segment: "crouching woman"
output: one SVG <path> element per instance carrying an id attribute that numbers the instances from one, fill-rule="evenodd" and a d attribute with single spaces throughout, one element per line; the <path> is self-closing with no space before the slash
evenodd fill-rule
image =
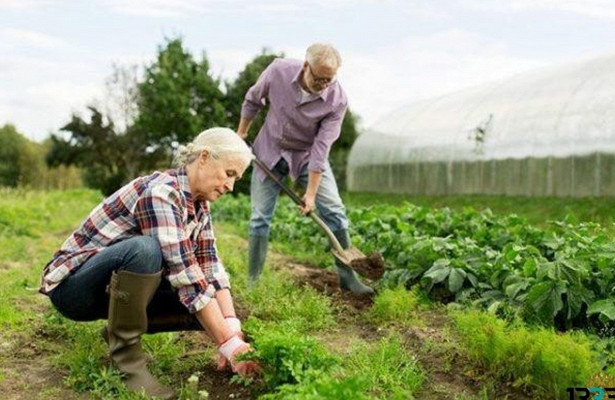
<path id="1" fill-rule="evenodd" d="M 245 341 L 234 309 L 229 280 L 216 248 L 210 213 L 210 204 L 232 190 L 236 180 L 240 178 L 253 157 L 250 149 L 231 129 L 213 128 L 203 132 L 178 152 L 178 168 L 137 178 L 100 203 L 68 238 L 44 269 L 40 291 L 48 296 L 55 307 L 65 317 L 77 321 L 108 320 L 102 335 L 107 342 L 112 361 L 122 374 L 127 388 L 161 398 L 173 398 L 173 391 L 159 382 L 146 368 L 147 358 L 141 347 L 141 336 L 146 333 L 189 330 L 205 330 L 216 341 L 222 365 L 230 365 L 235 372 L 245 376 L 254 373 L 259 367 L 253 362 L 236 362 L 235 357 L 252 349 Z"/>

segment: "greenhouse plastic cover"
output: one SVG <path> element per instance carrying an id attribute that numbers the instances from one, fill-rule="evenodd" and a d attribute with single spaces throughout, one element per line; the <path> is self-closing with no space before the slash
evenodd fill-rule
<path id="1" fill-rule="evenodd" d="M 576 156 L 598 152 L 615 153 L 615 54 L 601 58 L 556 68 L 547 68 L 515 76 L 511 78 L 431 99 L 417 102 L 401 108 L 378 121 L 356 140 L 349 157 L 349 170 L 356 166 L 399 164 L 414 162 L 508 159 Z"/>

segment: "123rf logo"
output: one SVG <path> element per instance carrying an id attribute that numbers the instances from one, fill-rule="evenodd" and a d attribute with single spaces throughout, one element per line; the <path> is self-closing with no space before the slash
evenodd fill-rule
<path id="1" fill-rule="evenodd" d="M 606 388 L 598 387 L 582 388 L 584 387 L 576 387 L 574 388 L 567 388 L 566 390 L 569 394 L 569 400 L 598 400 L 615 399 L 615 388 L 611 387 Z"/>

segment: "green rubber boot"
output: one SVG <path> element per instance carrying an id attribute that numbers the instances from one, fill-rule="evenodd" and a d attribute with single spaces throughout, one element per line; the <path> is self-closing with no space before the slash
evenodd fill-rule
<path id="1" fill-rule="evenodd" d="M 161 272 L 153 274 L 138 274 L 127 271 L 113 271 L 109 288 L 109 306 L 107 332 L 107 337 L 111 359 L 117 368 L 122 374 L 125 385 L 131 390 L 137 392 L 145 391 L 148 396 L 164 399 L 170 399 L 174 397 L 174 391 L 161 384 L 148 370 L 146 366 L 148 358 L 141 348 L 141 336 L 147 331 L 148 323 L 146 309 L 161 281 Z"/>
<path id="2" fill-rule="evenodd" d="M 256 282 L 259 278 L 262 272 L 264 265 L 267 252 L 268 240 L 268 236 L 263 236 L 249 235 L 249 274 L 250 282 L 252 283 Z"/>

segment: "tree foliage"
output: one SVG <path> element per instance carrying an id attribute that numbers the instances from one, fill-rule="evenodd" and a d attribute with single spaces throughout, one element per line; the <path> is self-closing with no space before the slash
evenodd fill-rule
<path id="1" fill-rule="evenodd" d="M 129 152 L 123 150 L 130 149 L 124 145 L 128 138 L 115 132 L 113 122 L 103 116 L 101 112 L 94 107 L 89 106 L 90 116 L 89 121 L 82 119 L 79 115 L 73 114 L 70 122 L 60 129 L 69 133 L 71 138 L 65 139 L 58 135 L 51 135 L 51 147 L 46 159 L 49 166 L 69 165 L 76 165 L 84 168 L 84 180 L 88 186 L 98 188 L 106 195 L 111 194 L 127 180 L 130 168 L 126 167 L 130 161 Z"/>
<path id="2" fill-rule="evenodd" d="M 264 69 L 277 57 L 284 56 L 265 49 L 246 65 L 235 80 L 224 82 L 212 76 L 205 52 L 198 61 L 184 46 L 181 38 L 168 39 L 160 46 L 155 60 L 144 68 L 143 78 L 138 79 L 135 67 L 121 68 L 114 65 L 114 72 L 107 81 L 107 105 L 101 106 L 89 105 L 89 120 L 73 113 L 69 123 L 62 128 L 69 136 L 52 135 L 50 150 L 46 158 L 48 165 L 77 165 L 84 169 L 85 184 L 109 194 L 139 174 L 170 167 L 173 152 L 179 144 L 188 143 L 200 132 L 213 126 L 226 126 L 236 129 L 238 125 L 243 101 L 246 92 L 257 80 Z M 346 159 L 350 147 L 356 137 L 355 117 L 349 111 L 343 123 L 341 136 L 331 152 L 332 164 L 339 183 L 343 188 Z M 254 118 L 248 139 L 252 141 L 263 125 L 267 108 Z M 249 193 L 250 171 L 243 178 L 236 186 L 235 192 Z"/>
<path id="3" fill-rule="evenodd" d="M 263 47 L 260 54 L 250 61 L 239 74 L 237 78 L 233 81 L 226 82 L 226 91 L 225 102 L 228 120 L 235 129 L 239 124 L 242 104 L 246 93 L 250 87 L 254 85 L 262 73 L 275 58 L 284 57 L 283 53 L 276 54 Z M 268 106 L 256 116 L 252 122 L 248 138 L 249 141 L 253 141 L 263 124 Z"/>
<path id="4" fill-rule="evenodd" d="M 16 131 L 15 126 L 7 124 L 0 129 L 0 185 L 7 186 L 16 187 L 19 182 L 21 174 L 20 158 L 26 144 L 26 139 Z"/>
<path id="5" fill-rule="evenodd" d="M 25 186 L 32 186 L 36 181 L 41 171 L 43 165 L 39 156 L 38 149 L 39 145 L 30 141 L 24 136 L 11 124 L 7 124 L 0 128 L 0 186 L 16 187 L 20 185 Z"/>
<path id="6" fill-rule="evenodd" d="M 50 148 L 47 142 L 41 144 L 28 139 L 11 124 L 7 124 L 0 128 L 0 186 L 9 187 L 24 187 L 41 189 L 74 188 L 82 185 L 79 171 L 74 168 L 48 169 L 44 163 L 45 155 Z"/>
<path id="7" fill-rule="evenodd" d="M 205 129 L 216 126 L 226 126 L 227 122 L 224 104 L 224 96 L 220 88 L 221 81 L 210 75 L 209 64 L 205 52 L 198 63 L 184 47 L 180 38 L 168 40 L 165 45 L 160 47 L 156 61 L 146 67 L 144 80 L 138 84 L 138 116 L 135 123 L 135 130 L 147 148 L 151 168 L 162 162 L 168 163 L 171 158 L 171 149 L 179 143 L 190 142 L 197 134 Z"/>
<path id="8" fill-rule="evenodd" d="M 340 190 L 346 189 L 346 180 L 347 160 L 351 148 L 358 135 L 357 129 L 358 117 L 348 108 L 343 121 L 340 136 L 332 147 L 329 157 L 333 172 Z"/>

